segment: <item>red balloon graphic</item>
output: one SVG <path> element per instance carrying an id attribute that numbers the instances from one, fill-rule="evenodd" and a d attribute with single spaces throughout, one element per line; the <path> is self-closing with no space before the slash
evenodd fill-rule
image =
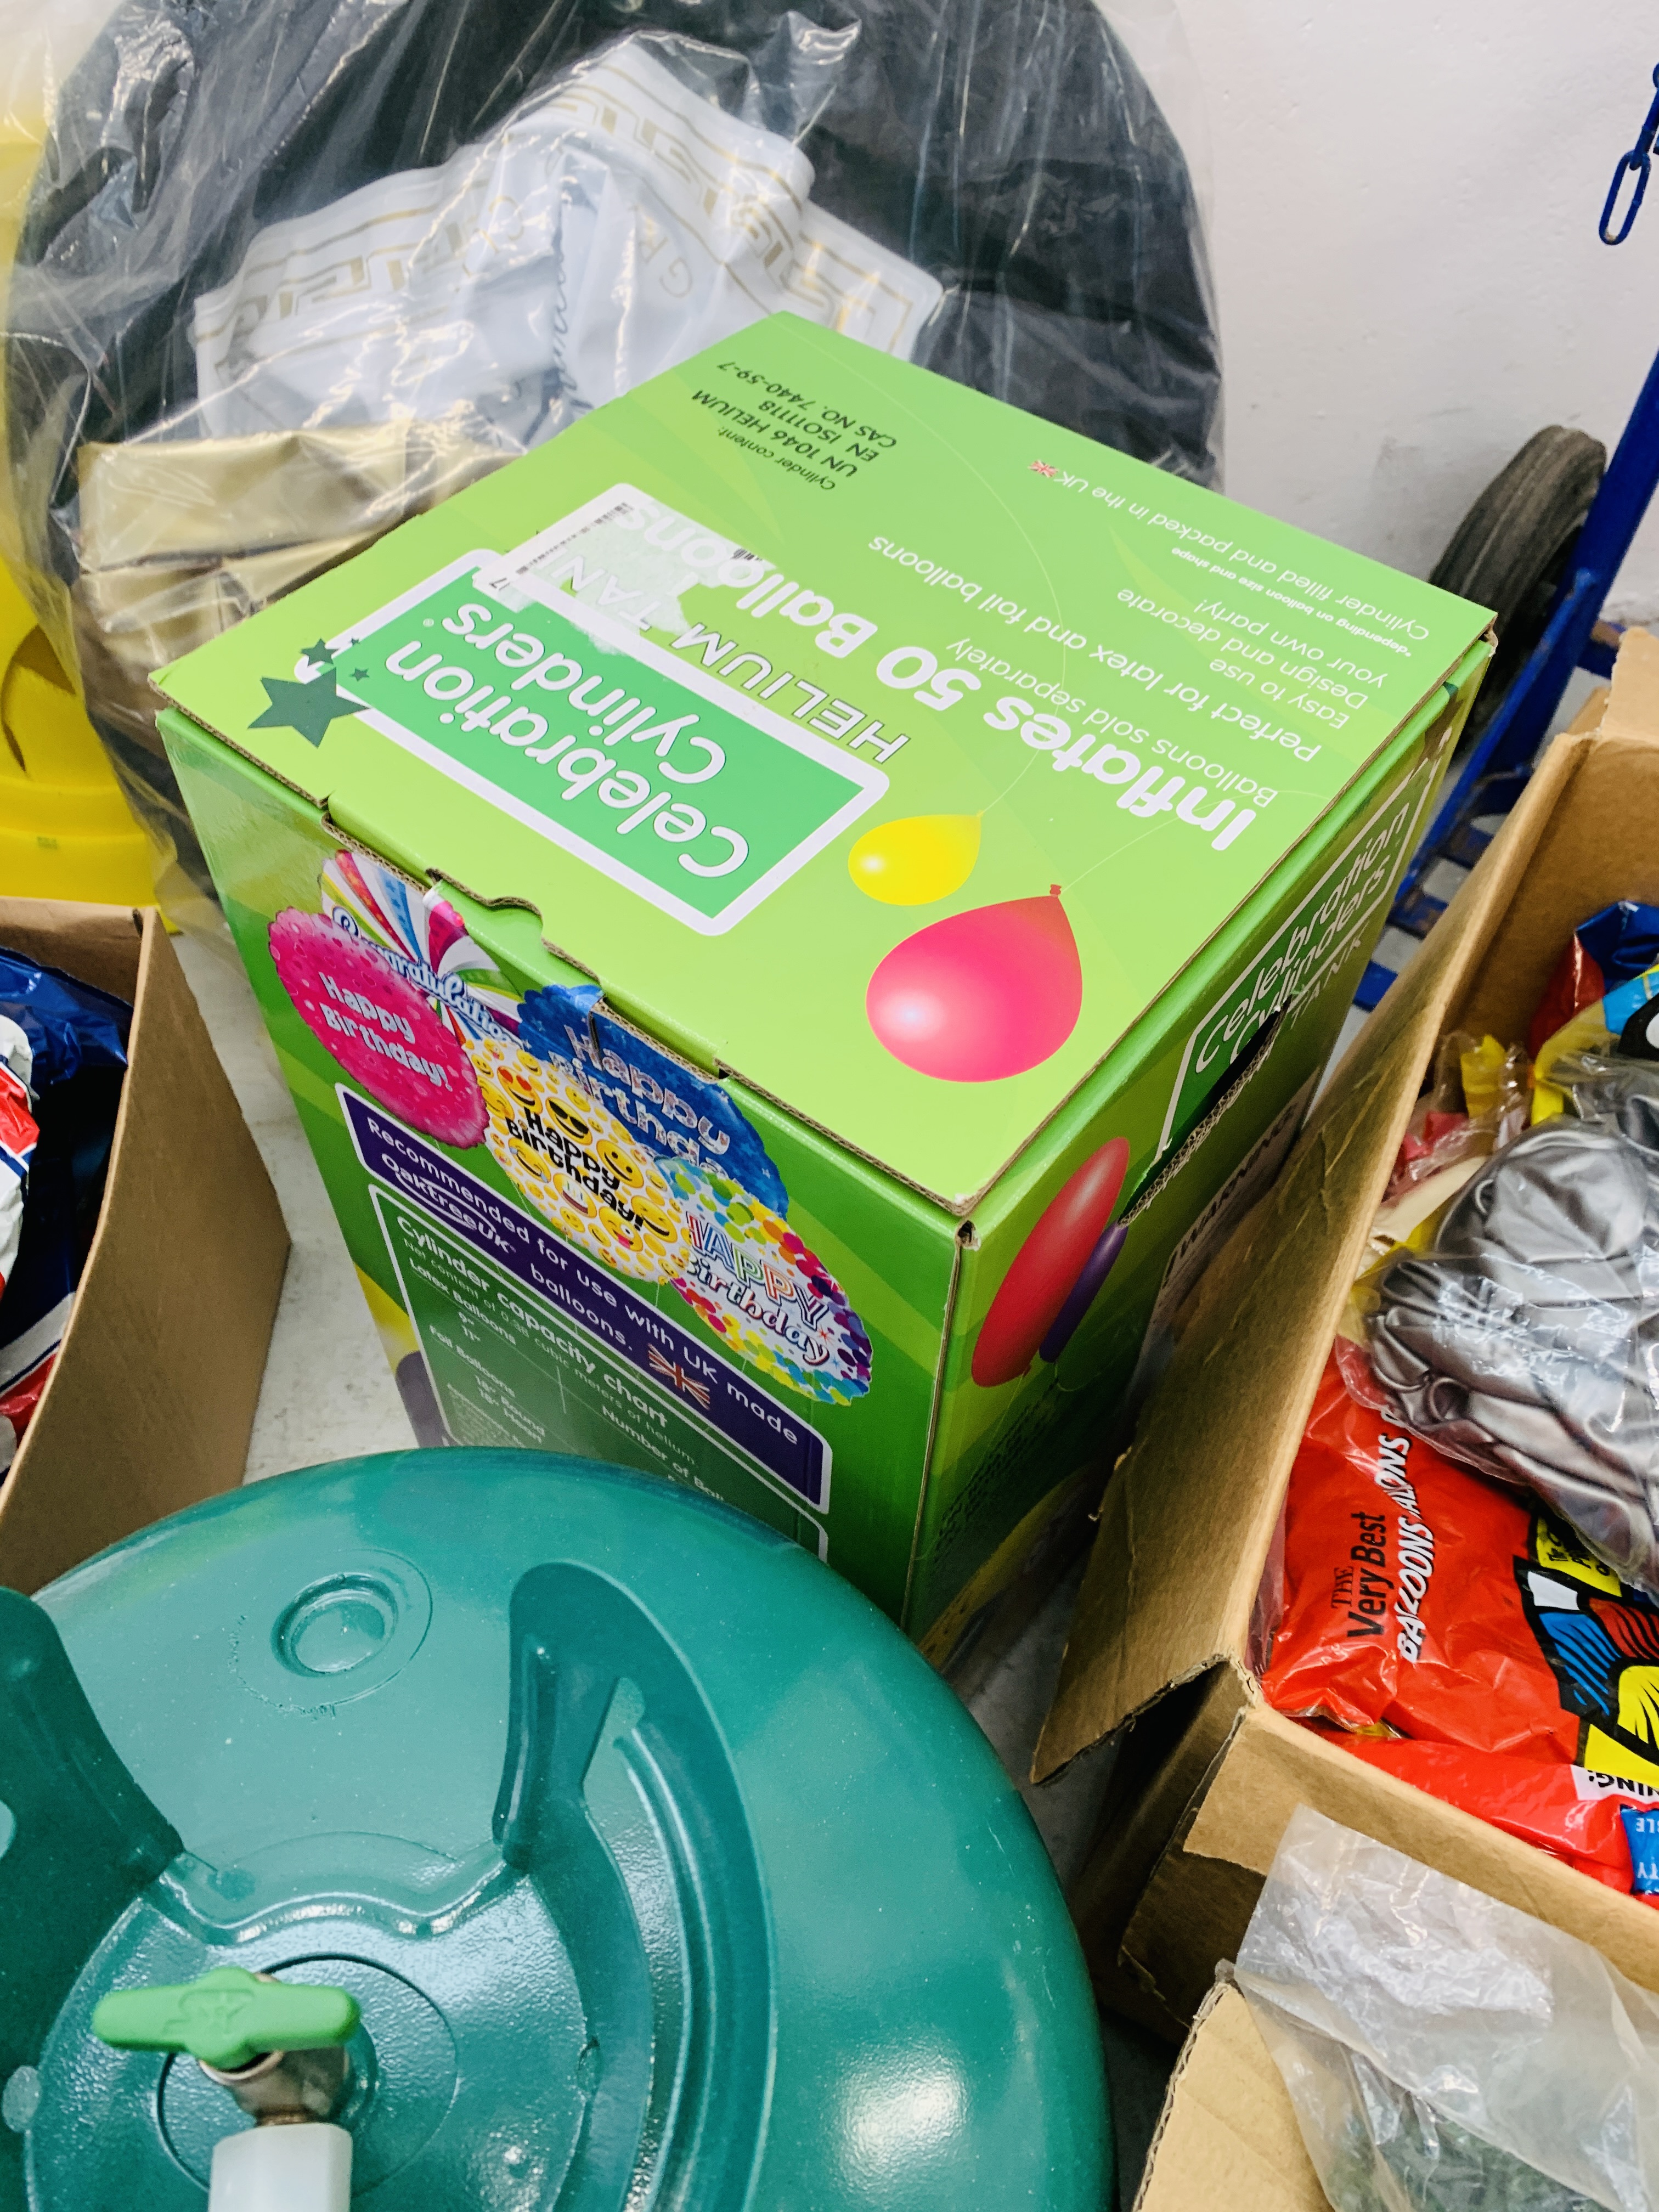
<path id="1" fill-rule="evenodd" d="M 1076 944 L 1055 884 L 1048 894 L 977 908 L 933 923 L 898 944 L 879 963 L 867 988 L 866 1015 L 881 1043 L 901 1062 L 923 1074 L 956 1082 L 986 1082 L 1017 1075 L 1043 1062 L 1065 1043 L 1078 1020 L 1082 998 L 1082 973 Z"/>
<path id="2" fill-rule="evenodd" d="M 1032 1228 L 1006 1272 L 980 1330 L 970 1364 L 973 1381 L 989 1389 L 1017 1378 L 1027 1370 L 1097 1249 L 1121 1191 L 1131 1155 L 1127 1140 L 1115 1137 L 1091 1156 L 1066 1182 Z"/>

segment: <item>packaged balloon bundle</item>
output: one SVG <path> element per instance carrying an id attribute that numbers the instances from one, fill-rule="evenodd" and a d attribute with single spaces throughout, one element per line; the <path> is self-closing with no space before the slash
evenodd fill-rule
<path id="1" fill-rule="evenodd" d="M 1525 1127 L 1529 1109 L 1529 1062 L 1519 1047 L 1504 1048 L 1490 1034 L 1477 1040 L 1464 1032 L 1454 1032 L 1442 1041 L 1430 1086 L 1419 1103 L 1400 1149 L 1384 1202 L 1392 1206 L 1407 1193 L 1432 1183 L 1434 1205 L 1442 1203 L 1458 1185 L 1443 1181 L 1449 1170 L 1488 1157 Z M 1407 1237 L 1416 1224 L 1400 1218 Z"/>
<path id="2" fill-rule="evenodd" d="M 1598 1009 L 1606 992 L 1635 981 L 1659 961 L 1659 908 L 1626 900 L 1607 907 L 1579 926 L 1559 960 L 1529 1025 L 1525 1047 L 1455 1030 L 1444 1037 L 1399 1151 L 1378 1220 L 1378 1249 L 1410 1240 L 1421 1246 L 1420 1225 L 1462 1188 L 1473 1170 L 1451 1179 L 1445 1171 L 1487 1157 L 1512 1141 L 1530 1121 L 1561 1108 L 1560 1094 L 1547 1091 L 1542 1102 L 1534 1104 L 1534 1059 L 1559 1056 L 1574 1036 L 1589 1043 L 1607 1036 Z M 1426 1205 L 1414 1200 L 1407 1211 L 1394 1212 L 1406 1193 L 1433 1183 Z M 1590 1025 L 1581 1031 L 1568 1029 L 1583 1016 Z"/>
<path id="3" fill-rule="evenodd" d="M 1659 1054 L 1648 1036 L 1659 971 L 1640 964 L 1654 950 L 1659 913 L 1625 902 L 1583 925 L 1559 963 L 1530 1035 L 1537 1060 L 1489 1038 L 1448 1037 L 1398 1158 L 1292 1474 L 1264 1614 L 1273 1632 L 1262 1680 L 1271 1704 L 1328 1732 L 1365 1760 L 1541 1845 L 1612 1886 L 1648 1893 L 1659 1763 L 1659 1614 L 1651 1500 L 1659 1493 L 1659 1252 L 1655 1237 L 1659 1161 Z"/>
<path id="4" fill-rule="evenodd" d="M 1534 1068 L 1530 1125 L 1463 1179 L 1425 1213 L 1367 1272 L 1355 1304 L 1363 1325 L 1363 1357 L 1351 1348 L 1359 1331 L 1350 1320 L 1344 1354 L 1353 1384 L 1390 1415 L 1461 1463 L 1532 1492 L 1576 1528 L 1595 1554 L 1625 1579 L 1659 1591 L 1659 967 L 1613 987 L 1542 1044 Z"/>
<path id="5" fill-rule="evenodd" d="M 0 948 L 0 1475 L 9 1468 L 52 1372 L 99 1216 L 118 1108 L 131 1007 L 94 987 Z"/>
<path id="6" fill-rule="evenodd" d="M 1659 1604 L 1612 1575 L 1562 1521 L 1535 1502 L 1468 1472 L 1351 1395 L 1334 1358 L 1327 1367 L 1288 1489 L 1262 1692 L 1276 1710 L 1310 1723 L 1358 1757 L 1561 1857 L 1611 1887 L 1650 1897 L 1656 1887 L 1647 1835 L 1659 1807 Z"/>
<path id="7" fill-rule="evenodd" d="M 1159 102 L 1185 96 L 1177 40 L 1157 40 L 1146 74 L 1094 0 L 988 12 L 966 0 L 721 0 L 713 9 L 682 0 L 315 0 L 92 2 L 78 40 L 56 39 L 40 157 L 22 219 L 3 330 L 12 556 L 64 654 L 76 647 L 92 711 L 141 809 L 189 861 L 196 851 L 156 735 L 148 678 L 158 668 L 597 406 L 778 308 L 845 332 L 1203 483 L 1216 476 L 1219 373 L 1203 239 L 1188 166 Z M 19 0 L 5 0 L 5 38 L 30 57 L 45 37 Z M 1146 9 L 1130 11 L 1142 54 Z"/>

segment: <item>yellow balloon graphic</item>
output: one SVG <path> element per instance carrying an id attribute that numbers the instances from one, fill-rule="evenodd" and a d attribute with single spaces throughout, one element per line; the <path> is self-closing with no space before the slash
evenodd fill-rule
<path id="1" fill-rule="evenodd" d="M 854 884 L 865 894 L 886 904 L 916 905 L 939 901 L 957 890 L 973 872 L 981 843 L 981 820 L 977 815 L 943 814 L 902 818 L 874 827 L 854 845 L 848 860 Z"/>

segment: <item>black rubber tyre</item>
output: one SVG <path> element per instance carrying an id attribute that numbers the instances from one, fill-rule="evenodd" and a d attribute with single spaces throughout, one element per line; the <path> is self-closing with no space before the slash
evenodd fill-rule
<path id="1" fill-rule="evenodd" d="M 1433 584 L 1493 610 L 1499 647 L 1477 703 L 1466 738 L 1488 722 L 1510 684 L 1541 635 L 1556 589 L 1606 468 L 1606 448 L 1586 433 L 1557 425 L 1536 433 L 1480 494 L 1462 520 L 1430 579 Z"/>

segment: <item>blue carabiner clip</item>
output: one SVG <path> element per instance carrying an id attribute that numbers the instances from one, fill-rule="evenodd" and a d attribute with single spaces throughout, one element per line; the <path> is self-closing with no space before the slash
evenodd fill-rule
<path id="1" fill-rule="evenodd" d="M 1652 73 L 1656 93 L 1635 146 L 1620 158 L 1605 201 L 1599 228 L 1601 241 L 1610 246 L 1621 245 L 1629 235 L 1644 198 L 1651 170 L 1651 155 L 1656 138 L 1659 134 L 1659 66 Z M 1619 229 L 1612 230 L 1617 203 L 1626 177 L 1634 174 L 1638 181 Z"/>
<path id="2" fill-rule="evenodd" d="M 1631 232 L 1645 194 L 1651 169 L 1650 156 L 1632 151 L 1620 157 L 1603 210 L 1598 231 L 1602 243 L 1613 246 L 1623 243 Z M 1619 196 L 1626 174 L 1634 172 L 1638 179 L 1620 228 L 1611 234 L 1609 228 Z"/>

